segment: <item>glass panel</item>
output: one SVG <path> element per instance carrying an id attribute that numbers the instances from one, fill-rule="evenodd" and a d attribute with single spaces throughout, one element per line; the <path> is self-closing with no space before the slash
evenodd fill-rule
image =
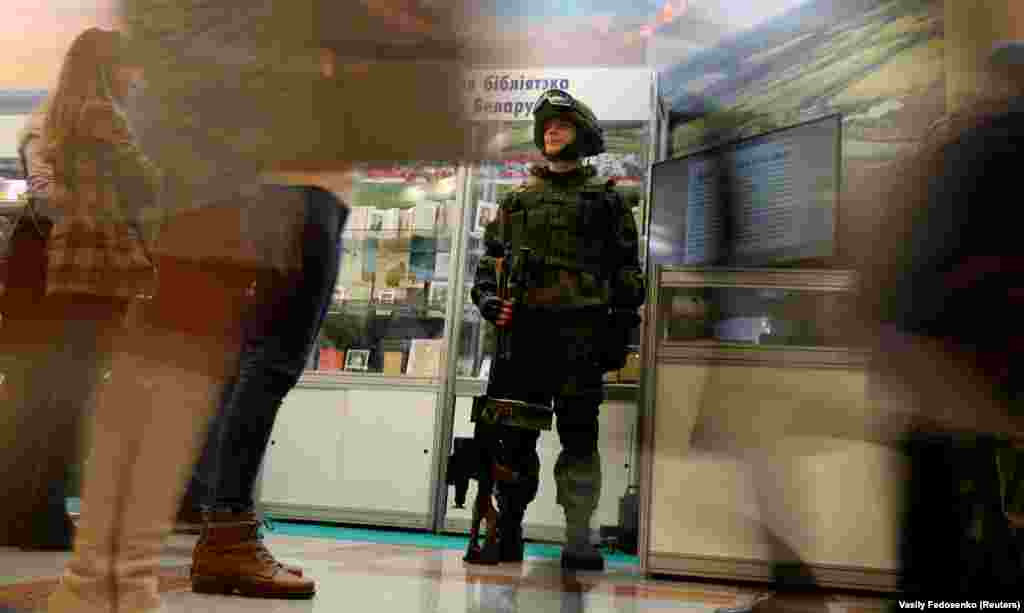
<path id="1" fill-rule="evenodd" d="M 460 214 L 456 199 L 456 166 L 445 164 L 413 163 L 388 166 L 362 166 L 357 169 L 351 204 L 352 209 L 343 237 L 341 266 L 334 300 L 325 321 L 320 341 L 310 367 L 322 372 L 340 370 L 422 378 L 440 377 L 445 367 L 445 326 L 453 229 Z"/>
<path id="2" fill-rule="evenodd" d="M 854 297 L 853 293 L 821 290 L 762 288 L 663 288 L 661 292 L 659 337 L 664 341 L 675 342 L 805 347 L 853 347 Z"/>
<path id="3" fill-rule="evenodd" d="M 494 326 L 482 319 L 470 296 L 477 267 L 484 252 L 483 236 L 485 227 L 495 218 L 498 203 L 503 194 L 520 183 L 522 178 L 501 177 L 503 164 L 486 163 L 474 169 L 473 192 L 467 201 L 472 210 L 465 262 L 464 310 L 459 349 L 458 377 L 471 378 L 486 376 L 487 368 L 483 362 L 493 360 L 495 348 L 495 333 Z"/>

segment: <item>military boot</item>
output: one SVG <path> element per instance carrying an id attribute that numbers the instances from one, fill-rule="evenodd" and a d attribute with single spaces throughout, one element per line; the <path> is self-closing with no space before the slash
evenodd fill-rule
<path id="1" fill-rule="evenodd" d="M 520 563 L 524 561 L 525 553 L 525 546 L 523 535 L 522 527 L 520 523 L 514 523 L 508 522 L 499 524 L 499 560 L 503 562 Z"/>
<path id="2" fill-rule="evenodd" d="M 561 558 L 561 566 L 566 569 L 575 570 L 584 570 L 601 571 L 605 569 L 604 560 L 598 549 L 591 543 L 590 516 L 572 518 L 567 510 L 566 515 L 566 545 L 563 550 Z"/>
<path id="3" fill-rule="evenodd" d="M 539 481 L 529 470 L 523 470 L 519 478 L 512 482 L 499 483 L 497 500 L 500 508 L 498 523 L 499 549 L 499 562 L 518 563 L 523 562 L 525 555 L 525 545 L 522 526 L 525 516 L 527 506 L 535 497 Z"/>
<path id="4" fill-rule="evenodd" d="M 173 531 L 180 534 L 201 534 L 203 523 L 204 523 L 202 510 L 192 505 L 187 500 L 180 505 L 176 516 Z"/>
<path id="5" fill-rule="evenodd" d="M 244 513 L 214 513 L 210 515 L 193 553 L 193 562 L 191 574 L 193 591 L 197 593 L 228 594 L 236 593 L 249 597 L 288 598 L 313 598 L 316 586 L 312 580 L 296 574 L 293 570 L 277 561 L 264 544 L 259 533 L 260 524 L 254 513 Z"/>
<path id="6" fill-rule="evenodd" d="M 566 520 L 566 544 L 560 557 L 563 569 L 604 571 L 604 561 L 600 553 L 591 541 L 591 520 L 600 498 L 601 482 L 600 455 L 596 452 L 588 456 L 574 456 L 563 450 L 556 463 L 555 474 L 558 490 L 557 501 L 564 509 Z"/>
<path id="7" fill-rule="evenodd" d="M 510 506 L 506 506 L 499 516 L 498 524 L 499 546 L 499 562 L 519 563 L 524 561 L 525 547 L 522 525 L 525 513 L 525 509 Z"/>

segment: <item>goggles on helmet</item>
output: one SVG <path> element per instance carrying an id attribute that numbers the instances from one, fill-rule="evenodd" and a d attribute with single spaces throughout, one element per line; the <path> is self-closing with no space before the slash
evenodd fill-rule
<path id="1" fill-rule="evenodd" d="M 576 101 L 567 93 L 561 90 L 553 89 L 545 92 L 540 96 L 533 106 L 532 113 L 537 114 L 541 109 L 545 103 L 549 104 L 553 107 L 565 111 L 569 111 L 576 110 L 577 106 Z"/>

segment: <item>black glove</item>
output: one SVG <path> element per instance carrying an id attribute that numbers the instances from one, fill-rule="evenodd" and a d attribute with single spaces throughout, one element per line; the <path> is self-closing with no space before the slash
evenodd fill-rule
<path id="1" fill-rule="evenodd" d="M 616 329 L 630 331 L 640 325 L 641 319 L 638 313 L 634 310 L 613 310 L 610 315 L 611 319 L 611 325 Z"/>
<path id="2" fill-rule="evenodd" d="M 482 317 L 491 322 L 497 324 L 497 321 L 508 303 L 508 301 L 503 300 L 493 295 L 489 295 L 481 300 L 479 307 Z"/>
<path id="3" fill-rule="evenodd" d="M 640 324 L 640 317 L 635 311 L 627 310 L 613 310 L 609 315 L 609 328 L 607 332 L 601 363 L 602 369 L 606 372 L 621 370 L 625 366 L 629 352 L 629 342 L 633 329 Z"/>

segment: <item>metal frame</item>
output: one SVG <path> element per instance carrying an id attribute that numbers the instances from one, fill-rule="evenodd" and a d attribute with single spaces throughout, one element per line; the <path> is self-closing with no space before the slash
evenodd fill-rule
<path id="1" fill-rule="evenodd" d="M 654 428 L 657 381 L 657 337 L 658 323 L 657 314 L 660 295 L 657 279 L 656 270 L 649 268 L 647 274 L 647 300 L 644 307 L 644 333 L 641 350 L 641 378 L 638 413 L 639 419 L 638 433 L 640 440 L 639 530 L 638 549 L 642 572 L 650 573 L 649 551 L 651 538 L 650 531 L 654 458 Z"/>
<path id="2" fill-rule="evenodd" d="M 695 556 L 683 556 L 660 554 L 652 554 L 647 572 L 732 581 L 771 582 L 774 576 L 773 564 L 765 561 L 723 557 Z M 835 565 L 813 564 L 808 569 L 816 585 L 821 587 L 885 593 L 893 593 L 899 590 L 899 574 L 893 571 Z"/>
<path id="3" fill-rule="evenodd" d="M 438 401 L 435 406 L 433 465 L 428 524 L 432 532 L 438 532 L 444 523 L 448 489 L 446 482 L 447 459 L 453 430 L 454 408 L 456 394 L 458 361 L 457 357 L 463 320 L 463 314 L 466 252 L 472 207 L 468 205 L 473 192 L 472 167 L 460 165 L 457 175 L 457 207 L 461 213 L 456 228 L 458 239 L 451 244 L 455 257 L 450 258 L 449 287 L 457 289 L 448 293 L 448 315 L 446 319 L 445 332 L 447 343 L 447 358 L 445 362 L 445 372 L 438 395 Z"/>
<path id="4" fill-rule="evenodd" d="M 653 434 L 656 381 L 656 370 L 653 366 L 657 357 L 657 306 L 659 298 L 657 279 L 650 264 L 650 244 L 651 202 L 653 190 L 653 166 L 668 157 L 669 151 L 670 126 L 668 116 L 660 95 L 660 83 L 656 72 L 653 77 L 652 93 L 657 126 L 653 133 L 657 135 L 657 151 L 649 161 L 644 212 L 644 267 L 647 284 L 647 295 L 644 307 L 643 332 L 641 343 L 641 375 L 638 393 L 638 418 L 637 428 L 639 513 L 638 554 L 643 572 L 648 572 L 649 563 L 648 556 L 650 537 L 649 526 L 653 461 Z"/>
<path id="5" fill-rule="evenodd" d="M 359 374 L 343 373 L 306 372 L 301 377 L 297 387 L 303 389 L 339 390 L 348 389 L 379 389 L 432 392 L 438 390 L 441 384 L 440 379 L 433 378 L 429 379 L 398 376 L 390 376 L 373 373 L 363 373 Z"/>
<path id="6" fill-rule="evenodd" d="M 668 288 L 695 287 L 773 288 L 788 289 L 801 289 L 825 291 L 849 291 L 853 289 L 857 279 L 854 272 L 847 270 L 824 269 L 820 270 L 797 269 L 735 268 L 711 268 L 707 267 L 658 265 L 656 281 L 660 286 Z"/>

